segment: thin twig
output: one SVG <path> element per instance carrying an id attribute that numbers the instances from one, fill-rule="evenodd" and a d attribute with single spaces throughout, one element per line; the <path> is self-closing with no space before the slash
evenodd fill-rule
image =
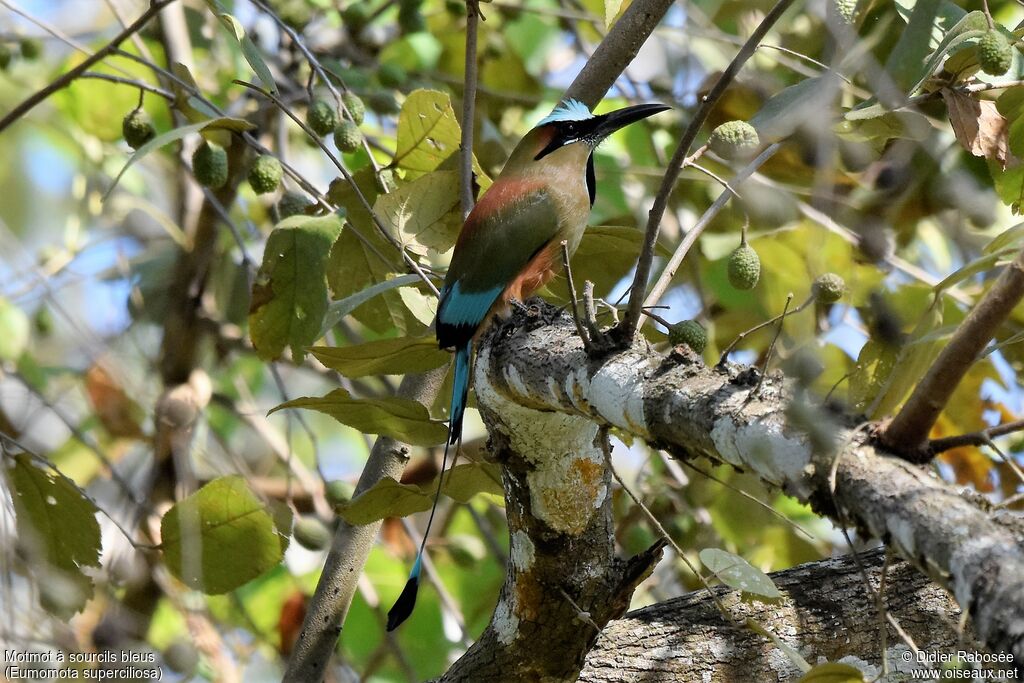
<path id="1" fill-rule="evenodd" d="M 902 408 L 880 435 L 884 445 L 915 460 L 928 461 L 927 437 L 936 420 L 964 376 L 1014 308 L 1024 296 L 1024 250 L 1021 250 L 1013 262 L 1006 267 L 993 285 L 964 319 Z"/>
<path id="2" fill-rule="evenodd" d="M 173 93 L 158 87 L 134 79 L 97 72 L 85 72 L 80 75 L 80 78 L 103 80 L 119 84 L 127 85 L 159 96 L 169 101 L 173 101 L 174 97 Z"/>
<path id="3" fill-rule="evenodd" d="M 0 133 L 8 127 L 54 93 L 66 87 L 95 64 L 114 52 L 123 41 L 141 29 L 164 7 L 175 0 L 153 0 L 148 8 L 138 19 L 112 39 L 109 43 L 73 68 L 66 72 L 43 88 L 35 92 L 13 108 L 9 113 L 0 120 Z"/>
<path id="4" fill-rule="evenodd" d="M 763 322 L 743 332 L 739 333 L 721 354 L 720 359 L 717 365 L 721 366 L 725 364 L 729 355 L 738 343 L 751 334 L 776 322 L 781 320 L 788 315 L 793 315 L 802 311 L 808 306 L 816 300 L 813 295 L 791 311 L 784 310 L 781 314 Z"/>
<path id="5" fill-rule="evenodd" d="M 794 0 L 779 0 L 757 27 L 719 78 L 711 90 L 703 99 L 677 146 L 650 211 L 625 318 L 622 324 L 621 342 L 630 344 L 641 321 L 647 283 L 651 270 L 661 222 L 671 193 L 682 169 L 682 164 L 705 121 L 710 113 L 741 68 L 755 51 L 760 42 L 783 13 L 793 4 Z"/>
<path id="6" fill-rule="evenodd" d="M 768 368 L 778 339 L 784 326 L 784 319 L 786 315 L 793 298 L 793 293 L 788 293 L 782 314 L 778 318 L 778 326 L 767 350 L 765 358 L 757 384 L 753 391 L 748 395 L 748 400 L 753 397 L 759 395 L 764 379 L 768 372 Z"/>
<path id="7" fill-rule="evenodd" d="M 643 311 L 655 306 L 670 285 L 680 265 L 703 231 L 734 196 L 733 188 L 744 181 L 779 150 L 780 143 L 770 145 L 734 176 L 727 189 L 721 193 L 693 227 L 688 231 L 668 262 L 648 296 L 642 302 L 639 315 L 643 316 Z M 630 292 L 630 306 L 633 300 L 633 292 Z M 635 278 L 633 285 L 635 287 L 638 282 Z M 642 282 L 646 283 L 646 276 Z M 627 322 L 629 313 L 627 308 Z"/>
<path id="8" fill-rule="evenodd" d="M 566 240 L 562 240 L 560 245 L 563 265 L 566 276 L 573 319 L 579 336 L 583 343 L 585 351 L 590 352 L 592 345 L 590 337 L 581 320 L 579 312 L 579 306 L 577 294 L 572 274 L 567 242 Z"/>
<path id="9" fill-rule="evenodd" d="M 973 446 L 988 445 L 993 438 L 1014 432 L 1024 430 L 1024 420 L 1018 420 L 987 428 L 976 432 L 941 438 L 931 440 L 928 444 L 928 449 L 932 456 L 954 448 L 966 446 Z"/>
<path id="10" fill-rule="evenodd" d="M 463 220 L 467 218 L 474 205 L 473 182 L 474 105 L 476 96 L 478 64 L 477 59 L 477 47 L 478 25 L 481 18 L 478 0 L 466 0 L 467 14 L 465 48 L 465 73 L 463 95 L 462 124 L 460 146 L 460 197 Z"/>

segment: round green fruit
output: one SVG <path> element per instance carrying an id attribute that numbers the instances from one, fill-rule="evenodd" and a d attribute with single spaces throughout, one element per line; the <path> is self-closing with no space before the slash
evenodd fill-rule
<path id="1" fill-rule="evenodd" d="M 25 38 L 20 41 L 19 46 L 22 57 L 27 60 L 33 60 L 37 59 L 42 55 L 43 49 L 43 44 L 41 40 L 33 38 Z"/>
<path id="2" fill-rule="evenodd" d="M 195 151 L 192 156 L 193 174 L 199 184 L 214 189 L 221 187 L 228 181 L 228 158 L 227 153 L 222 147 L 204 141 Z"/>
<path id="3" fill-rule="evenodd" d="M 711 150 L 723 158 L 731 160 L 751 157 L 760 145 L 760 139 L 754 127 L 745 121 L 733 120 L 720 125 L 713 130 L 709 138 L 709 143 Z"/>
<path id="4" fill-rule="evenodd" d="M 345 120 L 339 125 L 334 132 L 334 140 L 337 147 L 342 153 L 351 153 L 360 148 L 362 141 L 362 134 L 357 125 L 350 121 Z"/>
<path id="5" fill-rule="evenodd" d="M 825 304 L 831 304 L 840 300 L 845 293 L 846 289 L 844 280 L 836 274 L 832 273 L 827 273 L 816 278 L 812 285 L 812 293 L 818 303 Z"/>
<path id="6" fill-rule="evenodd" d="M 378 72 L 378 79 L 382 86 L 389 88 L 397 88 L 404 84 L 408 78 L 407 72 L 401 67 L 395 64 L 384 63 L 380 65 Z"/>
<path id="7" fill-rule="evenodd" d="M 354 493 L 354 486 L 349 482 L 342 480 L 332 480 L 325 485 L 325 496 L 330 504 L 337 506 L 347 503 L 351 500 Z"/>
<path id="8" fill-rule="evenodd" d="M 1010 69 L 1013 57 L 1012 48 L 1008 40 L 998 30 L 989 30 L 981 39 L 978 44 L 978 56 L 981 70 L 985 73 L 992 76 L 1002 76 Z"/>
<path id="9" fill-rule="evenodd" d="M 154 126 L 152 120 L 145 110 L 138 108 L 125 115 L 122 124 L 122 131 L 124 139 L 131 148 L 137 150 L 156 136 L 156 131 Z"/>
<path id="10" fill-rule="evenodd" d="M 400 112 L 400 107 L 396 99 L 392 93 L 384 91 L 380 91 L 371 94 L 368 98 L 367 103 L 370 108 L 377 113 L 383 115 L 394 114 Z"/>
<path id="11" fill-rule="evenodd" d="M 330 529 L 322 522 L 318 518 L 306 516 L 307 517 L 300 517 L 296 522 L 293 529 L 293 535 L 297 543 L 303 547 L 312 550 L 320 550 L 326 547 L 330 544 L 332 534 Z"/>
<path id="12" fill-rule="evenodd" d="M 307 115 L 306 122 L 316 135 L 321 136 L 329 135 L 338 126 L 338 116 L 335 107 L 330 103 L 322 99 L 317 99 L 312 102 L 307 111 Z"/>
<path id="13" fill-rule="evenodd" d="M 363 0 L 355 0 L 341 12 L 342 21 L 351 33 L 358 33 L 369 21 L 371 14 L 370 10 L 367 5 Z"/>
<path id="14" fill-rule="evenodd" d="M 365 106 L 362 100 L 351 91 L 343 93 L 341 98 L 344 108 L 348 113 L 355 124 L 362 125 L 365 115 Z"/>
<path id="15" fill-rule="evenodd" d="M 670 343 L 674 346 L 685 344 L 689 346 L 695 353 L 702 354 L 706 346 L 707 340 L 707 332 L 701 324 L 694 320 L 686 320 L 669 327 L 668 334 Z"/>
<path id="16" fill-rule="evenodd" d="M 733 287 L 740 290 L 749 290 L 755 287 L 759 279 L 760 271 L 760 260 L 756 251 L 747 244 L 741 244 L 730 256 L 728 262 L 728 278 Z"/>
<path id="17" fill-rule="evenodd" d="M 8 44 L 0 42 L 0 70 L 6 70 L 13 58 L 13 53 Z"/>
<path id="18" fill-rule="evenodd" d="M 279 216 L 279 220 L 283 220 L 292 216 L 304 214 L 306 209 L 312 204 L 303 193 L 291 191 L 285 191 L 277 204 L 277 209 Z"/>
<path id="19" fill-rule="evenodd" d="M 279 160 L 275 157 L 268 155 L 262 155 L 256 159 L 248 174 L 249 184 L 257 194 L 266 194 L 275 191 L 280 183 L 283 174 L 283 170 Z"/>

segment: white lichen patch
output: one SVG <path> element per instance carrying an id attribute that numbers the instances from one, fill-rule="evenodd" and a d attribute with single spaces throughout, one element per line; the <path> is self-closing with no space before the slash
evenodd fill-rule
<path id="1" fill-rule="evenodd" d="M 916 555 L 913 525 L 907 520 L 894 514 L 888 521 L 887 525 L 892 539 L 905 555 L 911 557 Z"/>
<path id="2" fill-rule="evenodd" d="M 726 462 L 747 469 L 751 469 L 763 479 L 787 490 L 791 493 L 801 497 L 807 497 L 811 491 L 808 475 L 812 473 L 810 445 L 804 439 L 787 437 L 779 426 L 768 421 L 762 421 L 738 426 L 730 417 L 724 417 L 716 421 L 711 433 L 712 439 L 719 453 Z"/>
<path id="3" fill-rule="evenodd" d="M 624 353 L 602 366 L 592 378 L 584 395 L 595 411 L 608 422 L 641 438 L 651 437 L 644 411 L 644 397 L 643 384 L 652 359 L 637 354 Z"/>
<path id="4" fill-rule="evenodd" d="M 498 640 L 503 645 L 510 645 L 515 639 L 518 633 L 519 619 L 515 612 L 515 599 L 507 600 L 503 597 L 499 601 L 497 605 L 491 622 Z"/>
<path id="5" fill-rule="evenodd" d="M 486 370 L 490 362 L 489 351 L 485 348 L 478 359 L 475 381 L 478 402 L 499 416 L 501 422 L 497 426 L 508 438 L 512 448 L 535 467 L 526 477 L 530 489 L 532 514 L 556 531 L 578 536 L 585 530 L 594 511 L 604 502 L 608 490 L 604 481 L 604 455 L 595 444 L 598 432 L 597 424 L 584 417 L 553 412 L 545 412 L 527 408 L 505 398 L 489 381 Z M 531 396 L 526 390 L 527 383 L 512 368 L 505 370 L 505 377 L 511 390 L 529 399 L 543 403 L 543 397 Z"/>
<path id="6" fill-rule="evenodd" d="M 535 547 L 527 533 L 521 530 L 517 530 L 511 536 L 511 541 L 510 558 L 513 565 L 516 570 L 521 573 L 528 571 L 533 565 L 535 558 Z"/>
<path id="7" fill-rule="evenodd" d="M 572 535 L 580 535 L 585 531 L 594 512 L 604 501 L 607 491 L 604 479 L 604 464 L 601 454 L 591 445 L 591 453 L 576 451 L 561 458 L 549 460 L 527 475 L 531 498 L 531 507 L 534 515 L 556 531 Z"/>

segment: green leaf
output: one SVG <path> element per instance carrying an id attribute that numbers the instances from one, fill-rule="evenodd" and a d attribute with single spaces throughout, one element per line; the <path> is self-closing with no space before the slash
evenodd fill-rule
<path id="1" fill-rule="evenodd" d="M 921 65 L 932 50 L 931 44 L 933 29 L 939 16 L 941 0 L 917 0 L 914 5 L 907 25 L 889 56 L 884 69 L 902 91 L 909 92 L 911 86 L 920 76 L 919 72 Z"/>
<path id="2" fill-rule="evenodd" d="M 391 193 L 379 196 L 374 205 L 374 210 L 391 234 L 396 239 L 411 252 L 423 255 L 430 250 L 442 253 L 452 248 L 462 223 L 459 194 L 459 174 L 454 171 L 434 171 L 408 183 L 404 183 Z"/>
<path id="3" fill-rule="evenodd" d="M 59 473 L 37 467 L 30 455 L 22 453 L 5 460 L 4 472 L 13 502 L 19 543 L 23 546 L 42 584 L 49 584 L 50 590 L 43 592 L 44 607 L 58 616 L 65 618 L 82 609 L 93 592 L 92 580 L 81 571 L 86 566 L 98 567 L 101 544 L 100 530 L 96 518 L 97 509 L 71 480 Z"/>
<path id="4" fill-rule="evenodd" d="M 1020 223 L 1005 230 L 990 241 L 983 249 L 983 253 L 988 254 L 999 252 L 1007 248 L 1014 247 L 1024 236 L 1024 223 Z"/>
<path id="5" fill-rule="evenodd" d="M 246 34 L 244 27 L 234 16 L 226 12 L 218 0 L 206 0 L 208 6 L 221 22 L 224 27 L 238 42 L 244 57 L 269 92 L 277 93 L 278 89 L 274 79 L 257 46 Z"/>
<path id="6" fill-rule="evenodd" d="M 634 266 L 645 232 L 640 228 L 621 226 L 596 226 L 587 228 L 571 262 L 574 281 L 578 289 L 582 287 L 582 283 L 587 280 L 594 282 L 596 295 L 601 296 L 610 291 Z M 672 254 L 659 239 L 656 254 L 662 258 L 667 258 Z M 562 296 L 567 292 L 564 281 L 560 276 L 560 284 L 554 285 L 553 291 Z"/>
<path id="7" fill-rule="evenodd" d="M 820 116 L 821 112 L 829 109 L 839 90 L 839 81 L 835 76 L 827 75 L 806 79 L 781 91 L 765 102 L 757 113 L 748 122 L 756 129 L 762 142 L 774 142 L 789 136 L 798 128 L 807 121 Z"/>
<path id="8" fill-rule="evenodd" d="M 351 502 L 339 510 L 339 514 L 348 524 L 359 525 L 372 523 L 388 517 L 403 517 L 430 509 L 433 499 L 418 486 L 402 484 L 389 477 L 385 477 L 369 489 L 356 496 Z"/>
<path id="9" fill-rule="evenodd" d="M 347 377 L 354 378 L 378 374 L 388 374 L 393 375 L 424 372 L 443 365 L 450 360 L 450 353 L 438 349 L 436 340 L 431 337 L 403 337 L 403 338 L 379 340 L 345 347 L 313 347 L 310 351 L 321 363 Z"/>
<path id="10" fill-rule="evenodd" d="M 381 236 L 369 213 L 356 194 L 356 187 L 372 206 L 377 196 L 376 182 L 372 170 L 367 168 L 354 174 L 355 187 L 343 179 L 333 182 L 327 194 L 331 201 L 345 208 L 347 224 L 332 248 L 328 268 L 328 282 L 335 297 L 342 300 L 361 295 L 361 299 L 354 299 L 345 306 L 354 302 L 351 312 L 356 319 L 379 334 L 416 334 L 424 328 L 408 311 L 395 288 L 399 286 L 398 281 L 412 283 L 412 279 L 404 280 L 396 275 L 405 269 L 395 248 Z M 370 289 L 381 284 L 381 289 Z"/>
<path id="11" fill-rule="evenodd" d="M 107 199 L 126 171 L 135 163 L 153 151 L 159 148 L 195 133 L 209 131 L 222 130 L 238 132 L 254 129 L 254 125 L 244 120 L 230 117 L 219 117 L 182 126 L 158 135 L 135 151 L 119 172 L 103 196 L 103 202 Z"/>
<path id="12" fill-rule="evenodd" d="M 855 667 L 837 662 L 827 662 L 817 665 L 812 668 L 799 679 L 798 683 L 864 683 L 863 673 Z"/>
<path id="13" fill-rule="evenodd" d="M 409 177 L 414 178 L 434 170 L 446 159 L 457 152 L 460 144 L 461 129 L 458 123 L 448 95 L 438 91 L 419 89 L 409 94 L 402 106 L 399 118 L 397 136 L 397 147 L 393 164 L 409 172 Z"/>
<path id="14" fill-rule="evenodd" d="M 280 527 L 284 520 L 274 521 L 279 511 L 270 509 L 254 495 L 241 476 L 225 476 L 211 481 L 196 492 L 175 504 L 161 519 L 161 538 L 166 563 L 171 573 L 192 588 L 211 594 L 221 594 L 235 589 L 277 565 L 281 561 L 289 539 Z"/>
<path id="15" fill-rule="evenodd" d="M 337 389 L 322 397 L 304 397 L 289 401 L 272 409 L 270 413 L 287 408 L 303 408 L 315 410 L 330 416 L 340 422 L 366 434 L 376 434 L 392 437 L 401 442 L 419 446 L 431 446 L 443 442 L 448 435 L 445 423 L 431 419 L 426 408 L 418 402 L 394 397 L 375 399 L 354 399 L 344 389 Z"/>
<path id="16" fill-rule="evenodd" d="M 765 573 L 751 565 L 745 560 L 737 555 L 715 548 L 708 548 L 700 551 L 699 556 L 703 564 L 719 578 L 726 585 L 744 592 L 772 599 L 780 598 L 781 594 L 772 581 Z"/>
<path id="17" fill-rule="evenodd" d="M 994 268 L 999 261 L 1014 252 L 1014 248 L 1003 248 L 996 252 L 985 254 L 974 259 L 933 286 L 933 290 L 938 293 L 967 279 L 977 274 Z"/>
<path id="18" fill-rule="evenodd" d="M 871 417 L 878 418 L 894 414 L 896 408 L 924 375 L 943 346 L 941 336 L 932 334 L 941 328 L 943 320 L 942 306 L 937 304 L 928 308 L 922 315 L 911 334 L 912 341 L 901 348 L 891 373 L 885 379 L 884 385 L 872 403 Z"/>
<path id="19" fill-rule="evenodd" d="M 0 297 L 0 360 L 16 361 L 22 354 L 30 341 L 30 321 L 23 311 L 5 298 Z"/>
<path id="20" fill-rule="evenodd" d="M 340 373 L 346 377 L 365 377 L 369 375 L 403 375 L 407 373 L 422 373 L 443 366 L 451 357 L 451 353 L 437 349 L 437 341 L 431 337 L 402 337 L 398 339 L 384 339 L 351 346 L 315 346 L 308 350 L 327 367 Z"/>
<path id="21" fill-rule="evenodd" d="M 275 359 L 287 345 L 291 347 L 293 361 L 297 364 L 303 360 L 306 347 L 318 337 L 328 304 L 325 266 L 332 246 L 341 231 L 341 220 L 336 214 L 322 217 L 294 216 L 283 221 L 270 234 L 264 252 L 263 262 L 254 281 L 249 320 L 251 337 L 258 354 L 265 359 Z"/>
<path id="22" fill-rule="evenodd" d="M 420 277 L 415 274 L 406 274 L 371 286 L 343 299 L 331 302 L 325 315 L 320 336 L 324 336 L 327 332 L 331 328 L 347 315 L 364 303 L 379 295 L 399 287 L 409 286 L 421 282 Z"/>
<path id="23" fill-rule="evenodd" d="M 486 493 L 501 497 L 505 494 L 501 481 L 501 472 L 499 466 L 491 463 L 473 462 L 456 466 L 448 471 L 439 475 L 445 477 L 442 486 L 442 493 L 461 503 L 467 503 L 474 496 L 480 493 Z M 436 481 L 426 487 L 428 491 L 436 490 Z"/>

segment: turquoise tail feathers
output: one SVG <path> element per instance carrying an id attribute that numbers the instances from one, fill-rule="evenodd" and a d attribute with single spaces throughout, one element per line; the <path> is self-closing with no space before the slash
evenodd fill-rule
<path id="1" fill-rule="evenodd" d="M 472 340 L 456 348 L 452 395 L 450 405 L 448 438 L 446 442 L 433 503 L 426 528 L 406 584 L 402 592 L 388 613 L 387 631 L 392 631 L 409 617 L 415 605 L 418 589 L 424 551 L 439 500 L 450 446 L 461 440 L 462 422 L 468 396 L 470 361 L 472 346 Z"/>

